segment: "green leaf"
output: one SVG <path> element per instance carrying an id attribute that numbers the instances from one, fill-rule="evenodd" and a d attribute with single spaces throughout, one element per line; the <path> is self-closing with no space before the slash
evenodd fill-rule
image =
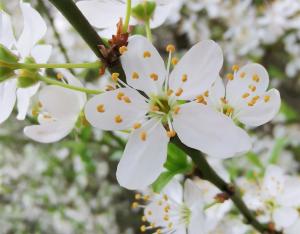
<path id="1" fill-rule="evenodd" d="M 183 168 L 186 168 L 188 163 L 187 157 L 185 153 L 175 145 L 171 143 L 168 146 L 168 155 L 167 160 L 164 166 L 170 171 L 177 171 Z"/>
<path id="2" fill-rule="evenodd" d="M 176 173 L 168 171 L 162 173 L 161 174 L 158 178 L 152 185 L 152 187 L 154 192 L 159 193 L 171 180 L 176 174 Z"/>
<path id="3" fill-rule="evenodd" d="M 284 114 L 287 120 L 287 121 L 291 121 L 298 120 L 299 119 L 299 115 L 293 108 L 289 106 L 286 102 L 282 101 L 280 112 Z"/>
<path id="4" fill-rule="evenodd" d="M 283 137 L 282 138 L 278 138 L 275 142 L 275 144 L 271 153 L 271 154 L 269 158 L 269 163 L 272 164 L 276 164 L 281 154 L 281 153 L 285 147 L 288 141 L 287 142 L 287 138 Z"/>

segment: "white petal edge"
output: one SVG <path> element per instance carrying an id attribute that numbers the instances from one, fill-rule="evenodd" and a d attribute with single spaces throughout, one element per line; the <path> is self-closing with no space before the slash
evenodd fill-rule
<path id="1" fill-rule="evenodd" d="M 186 145 L 190 147 L 201 151 L 213 157 L 220 158 L 227 158 L 237 156 L 250 150 L 251 146 L 251 141 L 247 133 L 243 130 L 235 125 L 231 119 L 223 114 L 212 109 L 211 107 L 193 102 L 190 103 L 182 105 L 178 114 L 174 116 L 173 126 L 181 141 Z"/>
<path id="2" fill-rule="evenodd" d="M 199 42 L 195 45 L 183 56 L 170 75 L 169 85 L 171 90 L 175 91 L 182 87 L 184 93 L 178 98 L 185 100 L 192 100 L 196 98 L 196 96 L 203 94 L 205 91 L 209 90 L 211 86 L 219 76 L 219 73 L 223 64 L 223 55 L 222 50 L 219 45 L 215 42 L 211 40 L 208 40 Z M 187 74 L 187 81 L 182 83 L 182 76 Z"/>
<path id="3" fill-rule="evenodd" d="M 9 15 L 3 11 L 0 10 L 0 43 L 9 49 L 15 44 L 15 39 L 12 26 L 11 19 Z"/>
<path id="4" fill-rule="evenodd" d="M 165 163 L 167 155 L 167 147 L 169 139 L 163 126 L 155 120 L 150 120 L 147 125 L 139 129 L 134 131 L 129 138 L 122 157 L 118 165 L 116 176 L 118 181 L 121 186 L 131 190 L 144 189 L 155 181 L 163 170 L 163 164 Z M 145 131 L 147 135 L 145 142 L 140 138 L 140 134 Z"/>
<path id="5" fill-rule="evenodd" d="M 16 97 L 17 81 L 16 79 L 13 79 L 0 83 L 0 123 L 2 123 L 6 120 L 8 119 L 12 112 L 16 101 Z"/>
<path id="6" fill-rule="evenodd" d="M 295 208 L 287 207 L 282 207 L 280 208 L 279 208 L 274 211 L 273 218 L 276 225 L 276 226 L 279 230 L 283 228 L 287 228 L 293 225 L 299 217 L 299 215 L 296 209 Z"/>
<path id="7" fill-rule="evenodd" d="M 153 94 L 157 94 L 161 91 L 163 83 L 165 79 L 166 75 L 166 71 L 164 62 L 162 58 L 156 49 L 148 39 L 142 36 L 138 35 L 129 38 L 129 42 L 127 47 L 128 51 L 124 53 L 121 57 L 121 62 L 125 72 L 126 76 L 127 83 L 134 88 L 142 91 L 149 95 Z M 157 75 L 157 80 L 150 79 L 151 74 Z M 137 72 L 138 78 L 134 79 L 132 75 Z M 144 57 L 144 52 L 149 53 L 150 57 Z"/>

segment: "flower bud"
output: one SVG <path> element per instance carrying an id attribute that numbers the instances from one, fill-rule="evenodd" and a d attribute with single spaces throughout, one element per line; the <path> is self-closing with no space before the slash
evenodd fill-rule
<path id="1" fill-rule="evenodd" d="M 137 5 L 133 8 L 132 9 L 132 13 L 133 17 L 134 17 L 139 20 L 143 21 L 147 21 L 151 19 L 151 18 L 154 14 L 156 7 L 156 3 L 153 1 L 146 1 Z"/>
<path id="2" fill-rule="evenodd" d="M 18 61 L 18 57 L 15 55 L 9 50 L 4 46 L 0 44 L 0 82 L 1 82 L 11 77 L 14 73 L 15 67 L 11 64 L 17 63 Z"/>

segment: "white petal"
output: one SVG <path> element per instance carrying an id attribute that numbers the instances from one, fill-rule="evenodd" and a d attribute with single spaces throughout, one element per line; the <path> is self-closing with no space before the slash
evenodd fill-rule
<path id="1" fill-rule="evenodd" d="M 250 149 L 251 145 L 249 137 L 245 131 L 235 125 L 231 119 L 207 106 L 193 102 L 182 105 L 178 114 L 174 116 L 174 123 L 173 121 L 174 128 L 182 142 L 188 146 L 201 151 L 213 157 L 224 158 L 230 157 L 247 152 Z"/>
<path id="2" fill-rule="evenodd" d="M 213 84 L 209 91 L 209 93 L 208 104 L 213 106 L 216 108 L 218 108 L 222 106 L 222 103 L 221 98 L 224 98 L 225 96 L 225 88 L 224 83 L 221 77 L 218 77 L 214 83 Z"/>
<path id="3" fill-rule="evenodd" d="M 75 123 L 74 119 L 69 119 L 69 120 L 53 122 L 44 123 L 40 125 L 35 125 L 29 126 L 24 128 L 24 134 L 35 141 L 42 143 L 49 143 L 56 142 L 67 136 L 72 130 L 75 124 Z"/>
<path id="4" fill-rule="evenodd" d="M 300 179 L 297 177 L 295 177 L 285 176 L 285 184 L 283 193 L 278 195 L 278 203 L 284 206 L 288 206 L 291 207 L 291 206 L 295 207 L 299 207 L 300 205 Z"/>
<path id="5" fill-rule="evenodd" d="M 39 83 L 27 88 L 18 88 L 17 91 L 17 106 L 18 112 L 17 119 L 20 120 L 24 120 L 28 111 L 28 109 L 30 105 L 30 101 L 32 97 L 36 94 L 40 86 L 40 83 Z"/>
<path id="6" fill-rule="evenodd" d="M 281 104 L 280 94 L 277 89 L 272 89 L 267 92 L 263 94 L 259 100 L 252 106 L 244 105 L 241 109 L 237 114 L 236 118 L 241 122 L 249 126 L 259 126 L 268 122 L 273 119 L 278 112 Z M 264 99 L 266 97 L 270 98 L 268 99 L 270 100 L 266 102 Z"/>
<path id="7" fill-rule="evenodd" d="M 283 192 L 285 179 L 284 176 L 284 174 L 281 168 L 277 166 L 271 165 L 269 165 L 266 170 L 263 183 L 263 191 L 266 197 L 267 195 L 268 199 L 270 196 L 276 197 L 281 193 Z"/>
<path id="8" fill-rule="evenodd" d="M 12 47 L 15 42 L 15 39 L 11 22 L 10 16 L 3 11 L 0 10 L 0 43 L 9 49 Z"/>
<path id="9" fill-rule="evenodd" d="M 183 202 L 183 190 L 182 186 L 179 182 L 178 180 L 174 179 L 173 180 L 169 182 L 165 188 L 163 189 L 162 193 L 167 195 L 169 197 L 174 201 L 178 203 L 179 204 Z"/>
<path id="10" fill-rule="evenodd" d="M 202 202 L 202 206 L 203 208 L 203 203 L 202 192 L 200 189 L 192 180 L 188 179 L 185 181 L 184 188 L 184 201 L 189 207 L 193 207 L 193 205 L 197 203 Z"/>
<path id="11" fill-rule="evenodd" d="M 0 83 L 0 123 L 2 123 L 9 117 L 13 110 L 15 104 L 16 98 L 17 81 L 16 79 L 13 79 Z"/>
<path id="12" fill-rule="evenodd" d="M 44 111 L 49 113 L 53 118 L 58 119 L 67 119 L 74 118 L 78 117 L 79 113 L 81 110 L 80 104 L 80 100 L 78 99 L 77 92 L 60 87 L 56 86 L 45 86 L 40 92 L 39 96 L 39 100 L 41 104 Z"/>
<path id="13" fill-rule="evenodd" d="M 126 79 L 128 84 L 136 89 L 143 91 L 149 95 L 153 93 L 158 93 L 161 89 L 166 75 L 166 71 L 163 59 L 161 57 L 156 49 L 152 44 L 152 43 L 142 36 L 133 36 L 129 39 L 128 50 L 125 54 L 121 56 L 121 62 L 124 69 L 126 75 Z M 157 75 L 157 80 L 150 79 L 151 74 Z M 135 79 L 132 78 L 134 73 L 138 74 L 139 78 Z M 149 53 L 150 57 L 144 57 L 144 52 Z"/>
<path id="14" fill-rule="evenodd" d="M 297 210 L 293 208 L 286 207 L 283 207 L 276 209 L 273 215 L 273 218 L 277 228 L 280 229 L 289 227 L 294 224 L 299 216 Z"/>
<path id="15" fill-rule="evenodd" d="M 294 224 L 285 230 L 285 234 L 299 234 L 300 226 L 300 220 L 297 220 Z"/>
<path id="16" fill-rule="evenodd" d="M 17 43 L 17 48 L 23 58 L 30 55 L 31 50 L 38 41 L 45 35 L 47 28 L 45 21 L 43 19 L 39 13 L 33 8 L 31 6 L 29 3 L 20 3 L 20 5 L 23 15 L 24 21 L 24 25 L 22 33 Z"/>
<path id="17" fill-rule="evenodd" d="M 80 80 L 74 77 L 68 70 L 64 69 L 58 69 L 56 70 L 62 74 L 64 79 L 66 80 L 68 84 L 79 87 L 83 87 L 83 85 L 80 81 Z M 74 92 L 74 94 L 78 97 L 79 101 L 79 104 L 81 110 L 84 106 L 87 100 L 87 96 L 84 92 L 80 92 Z"/>
<path id="18" fill-rule="evenodd" d="M 200 42 L 192 47 L 184 56 L 175 67 L 170 76 L 169 84 L 171 89 L 175 91 L 180 88 L 182 88 L 183 92 L 179 99 L 189 100 L 193 99 L 207 90 L 209 90 L 214 81 L 218 78 L 220 69 L 221 69 L 223 62 L 223 56 L 222 51 L 218 44 L 210 40 Z M 182 76 L 187 74 L 187 81 L 182 83 Z"/>
<path id="19" fill-rule="evenodd" d="M 126 5 L 123 3 L 119 1 L 115 0 L 90 0 L 88 1 L 80 1 L 76 3 L 78 7 L 93 26 L 100 28 L 105 28 L 114 26 L 118 23 L 119 19 L 123 17 L 125 14 L 126 9 Z"/>
<path id="20" fill-rule="evenodd" d="M 127 144 L 122 157 L 119 163 L 117 170 L 117 179 L 120 185 L 128 189 L 136 190 L 137 189 L 145 189 L 149 185 L 154 182 L 163 170 L 163 164 L 165 163 L 167 155 L 167 146 L 169 139 L 163 126 L 159 123 L 154 120 L 150 120 L 147 125 L 133 132 L 130 137 Z M 146 132 L 147 136 L 144 142 L 140 137 L 141 132 Z"/>
<path id="21" fill-rule="evenodd" d="M 52 50 L 52 46 L 50 45 L 37 45 L 31 50 L 31 54 L 33 58 L 34 58 L 36 63 L 46 63 L 49 59 L 51 55 Z"/>
<path id="22" fill-rule="evenodd" d="M 136 90 L 129 88 L 122 88 L 112 91 L 106 92 L 102 94 L 95 96 L 88 101 L 85 107 L 85 114 L 88 121 L 95 127 L 104 130 L 122 130 L 130 128 L 137 122 L 143 119 L 143 118 L 147 112 L 147 105 L 143 96 L 139 94 Z M 126 103 L 123 99 L 119 100 L 117 96 L 121 93 L 128 97 L 131 101 L 131 103 Z M 100 112 L 98 107 L 103 104 L 104 112 Z M 121 122 L 117 123 L 115 120 L 117 116 L 121 117 Z"/>
<path id="23" fill-rule="evenodd" d="M 152 19 L 150 22 L 150 24 L 151 28 L 155 28 L 160 26 L 165 22 L 167 18 L 170 14 L 172 9 L 173 9 L 172 5 L 166 5 L 162 6 L 157 6 Z"/>
<path id="24" fill-rule="evenodd" d="M 188 234 L 205 234 L 205 218 L 203 210 L 203 205 L 202 200 L 201 202 L 195 203 L 192 210 L 192 215 L 190 220 L 190 224 L 188 226 Z"/>
<path id="25" fill-rule="evenodd" d="M 226 98 L 232 107 L 238 108 L 240 104 L 244 102 L 246 103 L 254 97 L 254 96 L 263 94 L 266 90 L 269 84 L 269 77 L 268 73 L 264 67 L 259 64 L 249 64 L 242 67 L 234 76 L 233 80 L 228 81 L 226 88 Z M 249 97 L 246 99 L 242 97 L 245 93 L 249 93 Z M 253 78 L 255 75 L 258 76 L 259 81 L 254 81 Z M 251 91 L 251 86 L 255 86 L 255 91 Z"/>

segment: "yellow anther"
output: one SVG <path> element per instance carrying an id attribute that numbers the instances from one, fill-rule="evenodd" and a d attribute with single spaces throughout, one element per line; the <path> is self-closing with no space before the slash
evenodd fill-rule
<path id="1" fill-rule="evenodd" d="M 255 96 L 251 99 L 255 101 L 259 100 L 260 97 L 259 96 Z"/>
<path id="2" fill-rule="evenodd" d="M 140 203 L 134 202 L 133 202 L 131 206 L 132 209 L 134 209 L 138 208 L 139 204 Z"/>
<path id="3" fill-rule="evenodd" d="M 258 82 L 260 81 L 260 77 L 256 74 L 254 74 L 252 78 L 253 81 Z"/>
<path id="4" fill-rule="evenodd" d="M 149 201 L 150 200 L 150 196 L 148 195 L 144 195 L 143 198 L 144 201 Z"/>
<path id="5" fill-rule="evenodd" d="M 264 96 L 264 102 L 268 102 L 270 100 L 270 96 Z"/>
<path id="6" fill-rule="evenodd" d="M 143 56 L 145 58 L 150 58 L 151 57 L 151 53 L 148 51 L 144 51 Z"/>
<path id="7" fill-rule="evenodd" d="M 132 75 L 132 79 L 139 79 L 139 74 L 137 72 L 133 72 Z"/>
<path id="8" fill-rule="evenodd" d="M 57 72 L 56 77 L 58 80 L 62 80 L 63 78 L 63 74 L 62 73 L 58 73 Z"/>
<path id="9" fill-rule="evenodd" d="M 155 234 L 162 234 L 162 233 L 161 229 L 158 229 Z"/>
<path id="10" fill-rule="evenodd" d="M 172 89 L 168 89 L 167 94 L 169 96 L 171 96 L 174 91 Z"/>
<path id="11" fill-rule="evenodd" d="M 196 97 L 196 101 L 197 103 L 201 103 L 206 105 L 207 103 L 203 95 L 200 95 Z"/>
<path id="12" fill-rule="evenodd" d="M 118 115 L 116 116 L 115 117 L 115 123 L 119 123 L 118 124 L 122 122 L 123 120 L 121 116 L 122 115 Z"/>
<path id="13" fill-rule="evenodd" d="M 146 141 L 147 137 L 147 133 L 143 131 L 143 132 L 140 133 L 140 138 L 142 141 Z"/>
<path id="14" fill-rule="evenodd" d="M 173 228 L 173 223 L 171 221 L 168 225 L 168 228 L 171 229 Z"/>
<path id="15" fill-rule="evenodd" d="M 147 222 L 147 220 L 146 216 L 142 216 L 142 220 L 143 222 Z"/>
<path id="16" fill-rule="evenodd" d="M 240 72 L 239 76 L 240 78 L 244 78 L 246 75 L 246 73 L 244 72 Z"/>
<path id="17" fill-rule="evenodd" d="M 170 208 L 170 206 L 168 204 L 165 208 L 164 206 L 164 210 L 167 214 L 169 212 Z"/>
<path id="18" fill-rule="evenodd" d="M 38 117 L 39 111 L 35 109 L 32 109 L 32 113 L 31 111 L 32 115 L 32 116 L 36 117 L 37 115 Z"/>
<path id="19" fill-rule="evenodd" d="M 255 105 L 256 102 L 252 100 L 248 103 L 248 106 L 252 106 L 251 107 Z"/>
<path id="20" fill-rule="evenodd" d="M 97 106 L 97 111 L 101 113 L 105 112 L 105 108 L 103 104 L 101 104 Z"/>
<path id="21" fill-rule="evenodd" d="M 116 89 L 112 86 L 110 85 L 107 85 L 105 89 L 107 91 L 111 91 Z"/>
<path id="22" fill-rule="evenodd" d="M 155 105 L 151 106 L 151 111 L 155 112 L 160 111 L 160 110 L 159 106 Z"/>
<path id="23" fill-rule="evenodd" d="M 156 224 L 155 226 L 155 223 L 151 223 L 150 226 L 151 228 L 155 228 Z"/>
<path id="24" fill-rule="evenodd" d="M 169 221 L 169 217 L 170 216 L 166 215 L 162 218 L 166 221 Z"/>
<path id="25" fill-rule="evenodd" d="M 119 92 L 117 95 L 117 99 L 121 101 L 123 97 L 125 94 L 123 92 Z"/>
<path id="26" fill-rule="evenodd" d="M 234 109 L 230 107 L 228 107 L 226 111 L 226 115 L 229 116 L 233 113 Z"/>
<path id="27" fill-rule="evenodd" d="M 242 98 L 246 98 L 250 96 L 250 94 L 248 93 L 244 93 L 242 96 Z"/>
<path id="28" fill-rule="evenodd" d="M 178 107 L 177 105 L 174 109 L 174 113 L 177 114 L 179 113 L 180 109 L 179 105 Z"/>
<path id="29" fill-rule="evenodd" d="M 249 89 L 253 92 L 257 91 L 256 90 L 256 86 L 252 85 L 249 85 Z"/>
<path id="30" fill-rule="evenodd" d="M 184 74 L 183 76 L 182 74 L 182 80 L 181 78 L 182 82 L 186 82 L 188 78 L 187 75 L 188 74 Z"/>
<path id="31" fill-rule="evenodd" d="M 146 232 L 147 229 L 145 225 L 142 225 L 140 228 L 141 232 Z"/>
<path id="32" fill-rule="evenodd" d="M 119 51 L 121 55 L 122 55 L 129 50 L 128 49 L 126 46 L 123 46 L 119 48 Z"/>
<path id="33" fill-rule="evenodd" d="M 175 137 L 176 136 L 176 132 L 173 130 L 169 131 L 167 131 L 167 134 L 169 138 Z"/>
<path id="34" fill-rule="evenodd" d="M 171 44 L 169 44 L 168 46 L 167 44 L 166 51 L 170 53 L 176 52 L 175 51 L 175 46 Z"/>
<path id="35" fill-rule="evenodd" d="M 150 209 L 147 213 L 148 216 L 151 216 L 153 214 L 151 210 Z"/>
<path id="36" fill-rule="evenodd" d="M 233 80 L 234 79 L 234 75 L 232 73 L 228 73 L 226 76 L 227 79 L 229 80 Z"/>
<path id="37" fill-rule="evenodd" d="M 159 80 L 158 79 L 158 75 L 155 73 L 151 73 L 150 76 L 151 79 L 155 81 Z"/>
<path id="38" fill-rule="evenodd" d="M 204 96 L 207 97 L 209 96 L 209 91 L 208 90 L 204 92 Z"/>
<path id="39" fill-rule="evenodd" d="M 122 98 L 125 103 L 131 103 L 131 99 L 127 96 L 123 96 L 123 98 Z"/>
<path id="40" fill-rule="evenodd" d="M 173 57 L 171 61 L 171 62 L 173 66 L 177 65 L 179 61 L 177 57 Z"/>
<path id="41" fill-rule="evenodd" d="M 175 95 L 178 96 L 179 96 L 183 93 L 183 89 L 181 88 L 180 88 L 176 91 Z"/>
<path id="42" fill-rule="evenodd" d="M 142 197 L 142 195 L 140 194 L 135 194 L 135 198 L 136 200 L 140 200 Z"/>
<path id="43" fill-rule="evenodd" d="M 121 74 L 117 73 L 112 73 L 111 77 L 114 82 L 117 82 L 119 78 L 119 75 Z"/>
<path id="44" fill-rule="evenodd" d="M 168 201 L 168 197 L 165 193 L 163 196 L 163 197 L 165 201 Z"/>
<path id="45" fill-rule="evenodd" d="M 141 124 L 139 123 L 135 123 L 133 126 L 134 129 L 139 129 L 141 126 Z"/>
<path id="46" fill-rule="evenodd" d="M 238 65 L 234 65 L 233 64 L 232 69 L 233 72 L 237 72 L 239 70 L 239 66 Z"/>

